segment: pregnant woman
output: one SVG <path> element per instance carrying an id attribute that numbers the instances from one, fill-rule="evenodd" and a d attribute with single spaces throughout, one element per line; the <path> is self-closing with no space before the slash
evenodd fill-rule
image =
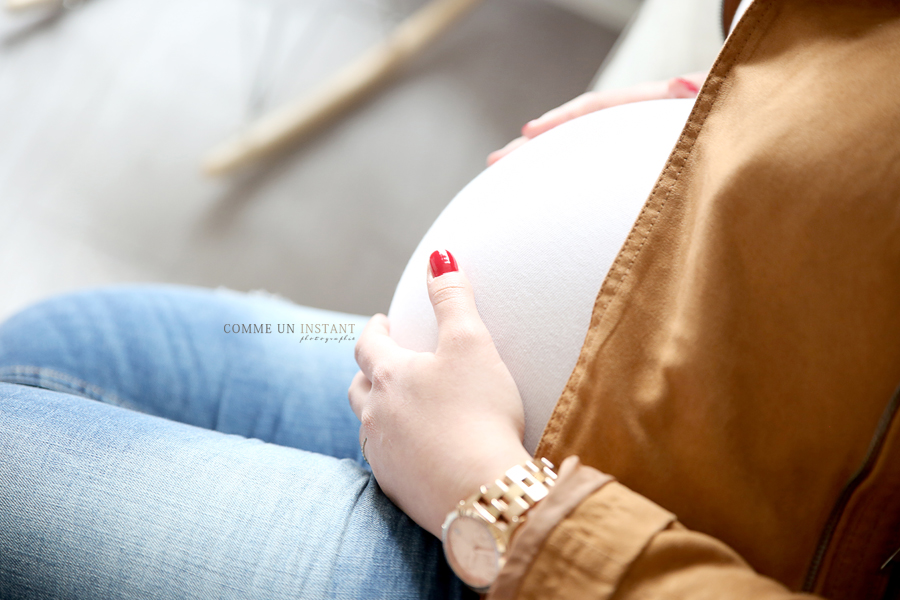
<path id="1" fill-rule="evenodd" d="M 694 103 L 689 78 L 616 95 L 587 96 L 568 108 L 585 115 L 570 121 L 555 112 L 526 127 L 527 141 L 492 157 L 493 164 L 449 204 L 410 259 L 387 316 L 365 318 L 298 307 L 274 298 L 179 288 L 112 288 L 51 299 L 13 317 L 0 327 L 0 598 L 475 598 L 474 588 L 496 598 L 788 598 L 801 589 L 835 598 L 881 597 L 892 589 L 892 554 L 900 544 L 897 397 L 890 395 L 900 379 L 900 223 L 896 200 L 900 195 L 900 79 L 900 8 L 892 1 L 759 0 L 749 3 Z M 295 325 L 295 334 L 243 334 L 280 326 Z M 738 11 L 737 2 L 725 2 L 726 21 Z"/>
<path id="2" fill-rule="evenodd" d="M 296 307 L 272 298 L 174 288 L 116 288 L 53 299 L 12 318 L 0 330 L 3 466 L 0 588 L 8 597 L 279 597 L 414 598 L 463 596 L 467 594 L 445 565 L 439 539 L 441 521 L 457 498 L 436 506 L 426 515 L 399 502 L 432 533 L 424 532 L 383 496 L 361 458 L 358 421 L 347 402 L 347 389 L 357 369 L 352 348 L 368 319 Z M 451 202 L 410 260 L 391 307 L 394 340 L 405 348 L 434 351 L 438 326 L 425 287 L 431 247 L 451 247 L 478 288 L 479 309 L 517 383 L 496 363 L 509 404 L 523 426 L 518 389 L 525 401 L 525 443 L 531 452 L 573 365 L 588 325 L 594 296 L 686 120 L 693 100 L 654 100 L 593 113 L 549 132 L 484 172 Z M 241 324 L 303 325 L 328 323 L 353 333 L 348 341 L 297 341 L 304 336 L 241 334 Z M 465 421 L 468 408 L 454 403 L 439 419 L 418 419 L 406 408 L 408 425 L 428 429 L 430 438 L 452 449 L 445 420 Z M 376 466 L 385 463 L 385 443 L 372 437 L 365 451 Z M 496 456 L 498 464 L 522 462 L 521 429 L 509 432 L 520 452 Z M 459 495 L 494 465 L 488 464 L 459 485 Z M 427 492 L 435 482 L 416 476 L 407 485 Z M 466 400 L 484 406 L 502 399 L 489 393 Z M 487 440 L 504 441 L 499 431 L 483 432 Z M 378 317 L 369 328 L 387 327 Z"/>

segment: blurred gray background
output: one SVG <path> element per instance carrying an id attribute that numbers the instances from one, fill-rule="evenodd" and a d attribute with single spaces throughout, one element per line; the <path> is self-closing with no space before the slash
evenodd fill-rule
<path id="1" fill-rule="evenodd" d="M 592 13 L 589 0 L 488 0 L 421 55 L 376 95 L 292 152 L 231 178 L 209 179 L 198 170 L 202 154 L 257 115 L 291 99 L 383 37 L 423 0 L 88 0 L 71 10 L 0 15 L 0 318 L 36 299 L 71 289 L 120 282 L 168 282 L 246 290 L 264 289 L 302 304 L 366 314 L 386 310 L 405 263 L 426 229 L 457 191 L 484 168 L 486 154 L 516 137 L 522 124 L 586 90 L 637 5 L 636 0 L 600 0 Z M 634 23 L 638 59 L 610 64 L 599 85 L 613 87 L 657 73 L 631 64 L 660 53 L 655 30 Z M 704 28 L 715 33 L 715 0 L 691 0 L 703 6 Z M 709 65 L 721 39 L 707 32 L 707 48 L 696 61 Z M 656 30 L 671 30 L 673 16 L 661 16 Z"/>

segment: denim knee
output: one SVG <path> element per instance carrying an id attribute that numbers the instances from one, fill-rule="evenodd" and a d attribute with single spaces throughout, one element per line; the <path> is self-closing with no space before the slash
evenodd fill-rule
<path id="1" fill-rule="evenodd" d="M 0 382 L 13 383 L 73 394 L 107 403 L 129 406 L 128 402 L 95 384 L 87 374 L 96 372 L 110 357 L 101 355 L 100 349 L 104 348 L 102 317 L 99 313 L 108 313 L 115 294 L 114 290 L 91 290 L 53 297 L 26 308 L 0 323 Z"/>

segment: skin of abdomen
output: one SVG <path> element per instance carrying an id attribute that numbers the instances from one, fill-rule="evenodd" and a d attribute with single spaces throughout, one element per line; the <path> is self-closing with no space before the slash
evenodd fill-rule
<path id="1" fill-rule="evenodd" d="M 519 389 L 526 413 L 525 446 L 532 453 L 578 357 L 600 286 L 663 167 L 693 105 L 693 100 L 674 99 L 643 102 L 607 109 L 575 119 L 539 136 L 480 174 L 452 200 L 430 228 L 411 257 L 397 287 L 389 312 L 391 337 L 402 346 L 419 351 L 435 351 L 438 329 L 426 290 L 427 259 L 435 249 L 449 249 L 472 282 L 479 311 Z"/>

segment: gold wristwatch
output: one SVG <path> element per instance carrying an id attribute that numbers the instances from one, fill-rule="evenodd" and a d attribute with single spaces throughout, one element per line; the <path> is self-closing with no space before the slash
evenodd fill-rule
<path id="1" fill-rule="evenodd" d="M 475 591 L 481 593 L 487 592 L 494 582 L 505 562 L 505 557 L 513 532 L 525 521 L 528 510 L 547 495 L 557 476 L 550 462 L 542 458 L 539 465 L 529 460 L 507 470 L 503 478 L 497 480 L 490 486 L 482 486 L 476 494 L 461 502 L 455 510 L 449 513 L 442 527 L 442 538 L 444 551 L 449 564 L 460 579 Z"/>

